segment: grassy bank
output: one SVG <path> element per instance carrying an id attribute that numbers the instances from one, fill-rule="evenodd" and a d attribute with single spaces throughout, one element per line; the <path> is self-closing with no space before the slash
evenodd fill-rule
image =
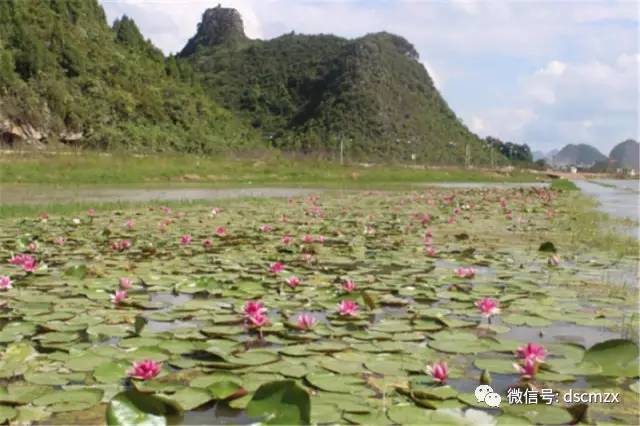
<path id="1" fill-rule="evenodd" d="M 342 165 L 332 162 L 308 159 L 290 158 L 274 154 L 253 159 L 211 158 L 181 155 L 152 156 L 136 157 L 129 155 L 72 154 L 68 155 L 38 154 L 7 154 L 0 156 L 0 183 L 95 184 L 138 184 L 172 182 L 199 182 L 220 186 L 259 185 L 271 185 L 368 188 L 396 187 L 408 184 L 430 182 L 528 182 L 537 180 L 535 175 L 523 171 L 501 172 L 488 170 L 453 168 L 422 168 L 397 165 Z"/>
<path id="2" fill-rule="evenodd" d="M 556 179 L 551 182 L 550 188 L 554 190 L 565 191 L 578 191 L 579 189 L 575 184 L 575 183 L 567 179 Z"/>

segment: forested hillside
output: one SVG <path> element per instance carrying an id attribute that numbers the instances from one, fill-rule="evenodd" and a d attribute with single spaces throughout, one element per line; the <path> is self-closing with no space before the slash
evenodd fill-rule
<path id="1" fill-rule="evenodd" d="M 208 153 L 260 147 L 336 158 L 341 153 L 350 160 L 395 160 L 434 164 L 484 164 L 506 162 L 500 151 L 468 130 L 439 94 L 413 46 L 402 37 L 382 32 L 350 40 L 330 35 L 307 35 L 287 34 L 271 40 L 250 40 L 244 33 L 241 16 L 236 10 L 218 7 L 206 10 L 196 32 L 179 55 L 167 57 L 142 36 L 134 21 L 124 16 L 108 26 L 103 9 L 95 0 L 13 0 L 0 2 L 0 139 L 3 145 L 55 146 L 60 143 L 75 147 L 142 152 L 170 151 Z"/>
<path id="2" fill-rule="evenodd" d="M 463 125 L 439 94 L 413 46 L 402 37 L 382 32 L 351 40 L 329 35 L 310 35 L 288 34 L 268 41 L 250 40 L 244 36 L 241 17 L 235 10 L 217 7 L 206 11 L 196 33 L 179 56 L 181 61 L 191 63 L 210 96 L 238 113 L 275 146 L 307 152 L 323 151 L 336 155 L 341 145 L 352 156 L 363 157 L 409 159 L 432 163 L 463 163 L 469 156 L 472 162 L 488 162 L 490 148 Z"/>
<path id="3" fill-rule="evenodd" d="M 68 0 L 44 1 L 26 0 L 8 1 L 0 1 L 0 126 L 3 142 L 10 145 L 23 140 L 41 144 L 64 143 L 102 149 L 124 149 L 136 151 L 156 151 L 209 152 L 228 147 L 239 147 L 255 142 L 254 133 L 231 113 L 225 110 L 204 94 L 187 69 L 183 69 L 174 61 L 167 61 L 159 50 L 145 40 L 132 20 L 124 17 L 109 28 L 102 7 L 94 0 L 80 1 Z"/>

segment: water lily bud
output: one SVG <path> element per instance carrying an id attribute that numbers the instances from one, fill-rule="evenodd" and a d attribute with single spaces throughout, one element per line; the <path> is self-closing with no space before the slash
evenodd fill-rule
<path id="1" fill-rule="evenodd" d="M 481 374 L 480 377 L 480 381 L 479 379 L 480 384 L 487 384 L 487 385 L 491 384 L 492 378 L 491 380 L 491 376 L 488 370 L 486 369 L 484 369 Z"/>

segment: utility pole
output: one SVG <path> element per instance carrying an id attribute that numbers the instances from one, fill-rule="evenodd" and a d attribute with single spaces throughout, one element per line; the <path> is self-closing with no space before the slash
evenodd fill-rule
<path id="1" fill-rule="evenodd" d="M 465 168 L 469 168 L 471 164 L 471 155 L 470 146 L 467 142 L 466 146 L 465 159 Z"/>

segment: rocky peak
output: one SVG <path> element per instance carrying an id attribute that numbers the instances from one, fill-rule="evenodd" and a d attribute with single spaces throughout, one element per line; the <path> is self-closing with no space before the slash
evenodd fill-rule
<path id="1" fill-rule="evenodd" d="M 198 26 L 196 34 L 190 39 L 184 49 L 180 52 L 179 56 L 188 56 L 194 53 L 198 46 L 214 46 L 226 44 L 236 44 L 247 40 L 243 27 L 243 22 L 240 14 L 235 8 L 225 8 L 218 5 L 217 7 L 208 9 L 203 13 L 202 19 Z"/>

